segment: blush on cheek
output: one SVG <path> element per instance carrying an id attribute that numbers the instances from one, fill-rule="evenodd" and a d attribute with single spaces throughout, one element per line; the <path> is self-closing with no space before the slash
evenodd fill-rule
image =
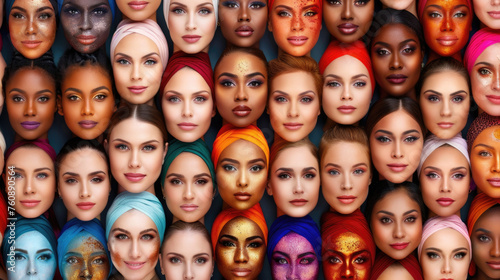
<path id="1" fill-rule="evenodd" d="M 118 268 L 118 267 L 122 267 L 123 260 L 113 244 L 109 244 L 111 245 L 109 249 L 112 260 L 113 265 Z"/>
<path id="2" fill-rule="evenodd" d="M 155 242 L 155 245 L 154 243 L 152 253 L 148 258 L 148 259 L 153 266 L 155 266 L 157 261 L 158 261 L 158 257 L 160 250 L 160 244 L 159 239 L 158 237 L 158 242 Z"/>

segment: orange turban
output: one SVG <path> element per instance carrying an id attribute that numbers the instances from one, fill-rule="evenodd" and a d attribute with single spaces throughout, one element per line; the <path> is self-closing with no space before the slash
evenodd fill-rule
<path id="1" fill-rule="evenodd" d="M 216 138 L 213 144 L 212 159 L 215 169 L 217 166 L 218 160 L 223 150 L 236 141 L 242 139 L 250 142 L 258 146 L 265 153 L 266 159 L 266 165 L 269 166 L 269 149 L 267 141 L 262 132 L 258 127 L 254 125 L 250 125 L 246 127 L 242 128 L 236 127 L 230 124 L 225 124 L 218 133 Z"/>
<path id="2" fill-rule="evenodd" d="M 251 220 L 257 224 L 262 231 L 264 236 L 264 240 L 267 247 L 268 230 L 264 215 L 261 208 L 259 203 L 258 203 L 247 210 L 237 210 L 232 208 L 228 208 L 220 212 L 217 216 L 212 226 L 211 235 L 212 244 L 214 255 L 215 257 L 215 251 L 216 245 L 218 241 L 219 235 L 223 228 L 228 222 L 237 217 L 245 217 Z"/>

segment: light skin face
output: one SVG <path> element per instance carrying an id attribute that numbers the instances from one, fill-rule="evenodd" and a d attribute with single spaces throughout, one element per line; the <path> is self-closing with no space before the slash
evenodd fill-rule
<path id="1" fill-rule="evenodd" d="M 108 164 L 105 157 L 97 151 L 89 148 L 74 151 L 67 155 L 59 165 L 58 178 L 58 192 L 68 210 L 68 221 L 75 217 L 83 221 L 89 221 L 95 218 L 99 218 L 101 213 L 106 206 L 111 188 Z"/>
<path id="2" fill-rule="evenodd" d="M 471 236 L 472 252 L 472 258 L 476 266 L 476 272 L 475 279 L 496 279 L 500 278 L 500 271 L 499 267 L 500 259 L 500 249 L 498 245 L 500 241 L 500 208 L 495 207 L 489 209 L 481 215 L 481 216 L 474 225 Z"/>
<path id="3" fill-rule="evenodd" d="M 234 142 L 221 152 L 216 169 L 216 174 L 218 189 L 221 196 L 225 204 L 230 207 L 239 210 L 245 210 L 250 208 L 259 202 L 263 195 L 267 181 L 267 176 L 268 168 L 264 152 L 256 145 L 248 141 L 240 139 Z"/>
<path id="4" fill-rule="evenodd" d="M 451 228 L 445 228 L 434 233 L 424 242 L 420 262 L 423 272 L 424 279 L 434 280 L 445 279 L 466 279 L 468 275 L 468 271 L 470 259 L 470 254 L 468 242 L 459 232 Z"/>
<path id="5" fill-rule="evenodd" d="M 340 141 L 330 145 L 321 158 L 321 182 L 323 195 L 331 208 L 342 214 L 350 214 L 360 208 L 361 204 L 365 201 L 368 194 L 369 185 L 372 180 L 370 159 L 368 147 L 361 144 L 353 142 Z"/>
<path id="6" fill-rule="evenodd" d="M 319 271 L 319 262 L 315 252 L 312 246 L 306 238 L 294 232 L 290 232 L 279 240 L 272 254 L 271 266 L 272 276 L 274 280 L 290 279 L 313 280 L 317 279 Z"/>
<path id="7" fill-rule="evenodd" d="M 379 173 L 380 179 L 384 179 L 394 183 L 399 183 L 412 180 L 412 176 L 418 166 L 421 153 L 423 146 L 423 137 L 421 129 L 417 122 L 407 113 L 402 110 L 398 110 L 387 115 L 381 119 L 374 127 L 369 137 L 372 160 L 376 169 Z"/>
<path id="8" fill-rule="evenodd" d="M 165 274 L 166 279 L 190 279 L 210 280 L 214 267 L 212 247 L 206 238 L 199 232 L 191 230 L 185 230 L 183 231 L 177 231 L 170 236 L 168 240 L 165 240 L 160 257 L 160 262 L 162 274 Z"/>
<path id="9" fill-rule="evenodd" d="M 470 155 L 472 176 L 479 190 L 485 193 L 492 198 L 500 198 L 500 193 L 499 189 L 500 183 L 500 126 L 492 126 L 482 131 L 474 141 L 471 150 Z"/>
<path id="10" fill-rule="evenodd" d="M 322 107 L 328 118 L 337 123 L 348 125 L 357 123 L 367 114 L 372 96 L 372 87 L 369 73 L 367 69 L 361 61 L 349 55 L 345 55 L 336 59 L 330 63 L 323 73 L 324 81 L 322 101 Z M 344 66 L 349 65 L 349 67 Z"/>
<path id="11" fill-rule="evenodd" d="M 460 216 L 460 210 L 466 203 L 468 196 L 470 180 L 469 169 L 469 164 L 465 156 L 456 149 L 450 146 L 442 146 L 434 151 L 423 163 L 420 175 L 420 185 L 424 202 L 431 211 L 431 216 L 435 215 L 446 217 L 455 214 Z"/>
<path id="12" fill-rule="evenodd" d="M 103 245 L 93 236 L 87 232 L 83 231 L 76 235 L 71 241 L 67 249 L 61 257 L 64 258 L 63 264 L 61 269 L 61 273 L 64 280 L 76 280 L 81 279 L 104 280 L 108 278 L 110 267 L 110 260 L 109 260 Z"/>
<path id="13" fill-rule="evenodd" d="M 52 248 L 47 238 L 37 231 L 31 231 L 21 235 L 15 240 L 16 248 L 14 252 L 15 254 L 15 272 L 8 269 L 7 272 L 8 279 L 17 280 L 21 280 L 28 279 L 32 280 L 53 279 L 57 266 L 57 258 L 54 252 L 55 248 Z"/>
<path id="14" fill-rule="evenodd" d="M 323 268 L 325 279 L 343 279 L 364 280 L 368 280 L 369 278 L 372 265 L 372 256 L 366 243 L 356 233 L 346 232 L 336 236 L 330 240 L 322 241 L 329 243 L 324 247 L 323 260 Z"/>
<path id="15" fill-rule="evenodd" d="M 127 102 L 133 104 L 144 104 L 153 105 L 153 100 L 159 89 L 163 72 L 163 68 L 158 47 L 152 40 L 143 35 L 136 33 L 125 36 L 118 44 L 112 56 L 112 62 L 113 72 L 116 88 L 120 96 Z"/>
<path id="16" fill-rule="evenodd" d="M 484 0 L 474 0 L 473 3 L 473 9 L 475 14 L 481 22 L 483 26 L 489 27 L 493 29 L 500 29 L 500 9 L 498 2 L 494 1 Z"/>
<path id="17" fill-rule="evenodd" d="M 110 28 L 112 21 L 112 13 L 108 0 L 91 0 L 87 1 L 71 0 L 65 0 L 60 11 L 61 23 L 66 39 L 74 49 L 82 53 L 91 53 L 97 50 L 105 44 L 110 32 Z"/>
<path id="18" fill-rule="evenodd" d="M 473 17 L 473 14 L 466 0 L 429 0 L 426 3 L 421 20 L 425 39 L 428 45 L 437 56 L 452 56 L 461 62 L 461 57 L 460 50 L 465 47 L 468 41 Z"/>
<path id="19" fill-rule="evenodd" d="M 266 29 L 268 15 L 267 0 L 238 0 L 236 1 L 230 0 L 219 1 L 219 10 L 218 8 L 220 26 L 223 35 L 226 40 L 228 45 L 233 45 L 241 47 L 251 47 L 258 48 L 260 39 L 263 37 Z"/>
<path id="20" fill-rule="evenodd" d="M 167 151 L 167 143 L 164 144 L 164 140 L 160 129 L 152 124 L 141 121 L 134 118 L 129 118 L 117 124 L 111 132 L 109 138 L 105 143 L 110 162 L 110 168 L 114 178 L 116 179 L 119 185 L 119 190 L 125 190 L 130 192 L 137 193 L 144 191 L 148 191 L 154 194 L 154 184 L 160 175 L 161 171 L 162 162 Z"/>
<path id="21" fill-rule="evenodd" d="M 493 116 L 500 116 L 500 62 L 497 55 L 500 51 L 500 43 L 496 43 L 486 48 L 477 58 L 470 74 L 472 91 L 475 102 L 480 107 L 480 112 L 483 111 Z"/>
<path id="22" fill-rule="evenodd" d="M 391 280 L 395 279 L 406 280 L 415 280 L 412 276 L 401 264 L 396 262 L 391 265 L 381 273 L 377 280 Z"/>
<path id="23" fill-rule="evenodd" d="M 447 70 L 442 72 L 436 73 L 426 78 L 422 85 L 419 101 L 422 114 L 426 128 L 440 139 L 450 139 L 459 133 L 466 126 L 470 105 L 470 95 L 467 82 L 465 78 L 456 72 L 451 70 Z"/>
<path id="24" fill-rule="evenodd" d="M 372 21 L 374 10 L 374 5 L 375 1 L 371 0 L 365 0 L 361 1 L 357 0 L 344 0 L 340 1 L 336 0 L 323 0 L 323 16 L 326 26 L 331 34 L 338 40 L 342 42 L 351 43 L 361 38 L 368 30 Z"/>
<path id="25" fill-rule="evenodd" d="M 108 239 L 108 246 L 111 256 L 112 262 L 114 266 L 120 274 L 125 276 L 124 280 L 152 279 L 155 275 L 155 267 L 158 261 L 160 246 L 160 236 L 157 228 L 155 224 L 148 216 L 141 212 L 134 209 L 125 213 L 116 220 L 111 229 Z"/>
<path id="26" fill-rule="evenodd" d="M 161 0 L 148 0 L 144 1 L 124 0 L 116 0 L 116 4 L 123 15 L 123 19 L 130 19 L 134 21 L 142 21 L 146 19 L 151 19 L 156 21 L 156 13 L 161 3 Z"/>
<path id="27" fill-rule="evenodd" d="M 10 78 L 5 87 L 7 113 L 12 127 L 16 133 L 16 140 L 34 140 L 39 138 L 43 139 L 47 139 L 49 130 L 53 122 L 54 116 L 56 109 L 56 90 L 54 81 L 42 69 L 20 69 Z"/>
<path id="28" fill-rule="evenodd" d="M 387 194 L 375 204 L 370 220 L 370 225 L 375 243 L 379 249 L 390 257 L 396 260 L 401 260 L 405 258 L 417 248 L 420 242 L 422 233 L 422 219 L 420 207 L 417 203 L 409 197 L 407 192 L 403 187 Z"/>
<path id="29" fill-rule="evenodd" d="M 309 214 L 313 210 L 317 203 L 319 195 L 320 181 L 318 161 L 315 155 L 311 154 L 310 147 L 304 146 L 292 147 L 281 150 L 276 157 L 271 167 L 269 177 L 270 177 L 267 189 L 267 193 L 273 197 L 277 207 L 277 216 L 286 215 L 293 217 L 303 217 Z"/>
<path id="30" fill-rule="evenodd" d="M 380 87 L 381 97 L 392 96 L 396 97 L 407 96 L 411 97 L 415 99 L 416 94 L 414 88 L 419 79 L 423 54 L 417 35 L 408 27 L 402 24 L 388 24 L 383 26 L 373 38 L 370 50 L 375 79 Z"/>
<path id="31" fill-rule="evenodd" d="M 275 133 L 288 142 L 295 142 L 307 137 L 314 128 L 316 124 L 318 116 L 320 113 L 320 97 L 311 74 L 301 71 L 294 71 L 296 72 L 285 73 L 275 77 L 271 83 L 268 105 L 268 112 L 270 116 L 270 121 Z"/>
<path id="32" fill-rule="evenodd" d="M 35 59 L 40 57 L 49 50 L 54 42 L 56 33 L 56 17 L 54 9 L 49 0 L 35 0 L 31 1 L 15 0 L 13 4 L 8 20 L 9 32 L 12 43 L 15 49 L 21 53 L 25 57 L 29 59 Z"/>
<path id="33" fill-rule="evenodd" d="M 273 33 L 273 36 L 280 50 L 294 56 L 309 56 L 311 50 L 315 45 L 318 40 L 322 25 L 320 5 L 320 0 L 307 0 L 297 1 L 275 0 L 269 16 L 269 22 L 268 27 L 269 31 Z"/>
<path id="34" fill-rule="evenodd" d="M 173 75 L 165 87 L 162 100 L 162 108 L 165 121 L 168 132 L 175 138 L 183 142 L 193 142 L 203 137 L 210 127 L 211 119 L 215 114 L 215 107 L 210 88 L 201 75 L 190 67 L 185 67 Z"/>
<path id="35" fill-rule="evenodd" d="M 194 54 L 200 52 L 208 52 L 209 45 L 212 40 L 216 30 L 216 20 L 213 1 L 201 0 L 191 0 L 187 1 L 183 0 L 170 1 L 168 19 L 167 24 L 169 28 L 171 38 L 174 45 L 174 52 L 181 50 L 189 54 Z"/>
<path id="36" fill-rule="evenodd" d="M 198 156 L 192 153 L 185 152 L 178 155 L 172 162 L 167 171 L 164 187 L 163 191 L 167 206 L 174 216 L 173 221 L 181 220 L 187 222 L 192 222 L 199 221 L 203 222 L 205 214 L 209 211 L 214 194 L 213 183 L 213 179 L 210 174 L 210 170 L 204 161 Z"/>
<path id="37" fill-rule="evenodd" d="M 13 170 L 15 173 L 13 176 L 15 184 L 15 209 L 17 213 L 26 218 L 35 218 L 46 212 L 51 206 L 53 202 L 55 194 L 56 179 L 54 171 L 54 164 L 48 154 L 40 148 L 32 148 L 20 147 L 13 151 L 6 162 L 6 166 L 15 166 Z M 8 192 L 8 185 L 6 181 L 6 192 Z"/>
<path id="38" fill-rule="evenodd" d="M 58 96 L 58 110 L 59 114 L 64 116 L 68 128 L 77 136 L 83 139 L 94 139 L 100 136 L 106 129 L 109 123 L 111 116 L 115 109 L 115 101 L 112 90 L 112 82 L 109 76 L 98 66 L 87 66 L 83 67 L 75 66 L 69 68 L 62 82 L 61 87 L 62 96 Z"/>
<path id="39" fill-rule="evenodd" d="M 416 7 L 416 1 L 412 0 L 381 0 L 381 2 L 384 8 L 390 8 L 398 10 L 406 10 L 413 13 L 416 17 L 417 16 Z"/>
<path id="40" fill-rule="evenodd" d="M 215 255 L 217 262 L 217 266 L 224 279 L 232 280 L 239 279 L 257 279 L 262 269 L 265 258 L 266 248 L 264 236 L 261 230 L 256 223 L 249 219 L 244 217 L 236 217 L 227 223 L 220 232 L 215 251 Z"/>
<path id="41" fill-rule="evenodd" d="M 234 52 L 222 58 L 215 71 L 215 95 L 217 110 L 222 117 L 225 123 L 230 123 L 238 127 L 245 127 L 251 124 L 256 124 L 257 119 L 262 115 L 266 106 L 267 96 L 267 70 L 265 64 L 258 58 L 252 55 L 242 52 Z"/>

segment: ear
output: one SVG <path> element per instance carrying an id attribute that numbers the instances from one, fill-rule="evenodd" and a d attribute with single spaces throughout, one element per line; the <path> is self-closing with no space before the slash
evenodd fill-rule
<path id="1" fill-rule="evenodd" d="M 62 99 L 61 95 L 59 95 L 56 97 L 57 111 L 60 114 L 58 115 L 64 116 L 62 105 Z"/>
<path id="2" fill-rule="evenodd" d="M 103 145 L 104 145 L 105 150 L 109 157 L 109 144 L 107 139 L 104 139 Z"/>
<path id="3" fill-rule="evenodd" d="M 165 157 L 167 153 L 168 149 L 168 142 L 166 142 L 165 145 L 163 155 L 162 165 L 163 165 Z"/>
<path id="4" fill-rule="evenodd" d="M 269 17 L 268 24 L 268 28 L 269 32 L 273 32 L 272 27 L 271 19 Z"/>
<path id="5" fill-rule="evenodd" d="M 162 255 L 160 252 L 159 257 L 159 261 L 162 275 L 165 275 L 165 273 L 162 260 Z"/>
<path id="6" fill-rule="evenodd" d="M 270 185 L 270 182 L 268 182 L 266 186 L 266 190 L 269 196 L 272 196 L 273 194 L 272 189 Z"/>
<path id="7" fill-rule="evenodd" d="M 211 116 L 212 119 L 216 114 L 216 105 L 214 101 L 212 113 Z"/>
<path id="8" fill-rule="evenodd" d="M 59 185 L 57 188 L 57 192 L 59 196 L 60 197 L 61 197 L 61 193 Z"/>

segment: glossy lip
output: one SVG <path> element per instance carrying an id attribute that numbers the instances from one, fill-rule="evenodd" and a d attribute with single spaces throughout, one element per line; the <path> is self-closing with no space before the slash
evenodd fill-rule
<path id="1" fill-rule="evenodd" d="M 40 122 L 32 121 L 23 121 L 25 122 L 21 122 L 21 126 L 25 129 L 29 130 L 33 130 L 37 129 L 40 125 L 41 124 Z"/>
<path id="2" fill-rule="evenodd" d="M 303 206 L 307 204 L 308 202 L 308 200 L 304 199 L 295 199 L 291 201 L 288 202 L 295 206 Z"/>
<path id="3" fill-rule="evenodd" d="M 409 164 L 401 164 L 395 163 L 393 164 L 387 164 L 387 165 L 389 168 L 390 169 L 394 172 L 401 172 L 405 170 L 408 165 Z"/>
<path id="4" fill-rule="evenodd" d="M 201 36 L 197 35 L 186 35 L 182 36 L 183 40 L 187 42 L 188 43 L 192 44 L 198 42 L 201 38 Z"/>
<path id="5" fill-rule="evenodd" d="M 131 86 L 126 88 L 130 89 L 128 90 L 131 92 L 135 94 L 140 94 L 144 92 L 148 87 L 146 86 Z"/>
<path id="6" fill-rule="evenodd" d="M 254 29 L 249 26 L 245 25 L 238 27 L 235 31 L 236 35 L 242 37 L 249 37 L 253 35 L 254 31 Z"/>
<path id="7" fill-rule="evenodd" d="M 491 12 L 487 12 L 489 16 L 495 19 L 500 19 L 500 11 L 489 11 Z"/>
<path id="8" fill-rule="evenodd" d="M 136 173 L 125 173 L 124 175 L 129 181 L 134 182 L 139 182 L 146 177 L 146 174 Z"/>
<path id="9" fill-rule="evenodd" d="M 187 122 L 183 122 L 178 124 L 177 124 L 179 128 L 185 131 L 190 131 L 196 129 L 197 125 L 193 123 Z"/>
<path id="10" fill-rule="evenodd" d="M 390 244 L 391 247 L 397 250 L 402 250 L 406 248 L 409 244 L 411 242 L 400 242 L 396 243 Z"/>
<path id="11" fill-rule="evenodd" d="M 353 203 L 356 199 L 357 198 L 356 196 L 348 195 L 344 195 L 342 196 L 338 196 L 337 198 L 341 203 L 345 204 L 349 204 Z"/>
<path id="12" fill-rule="evenodd" d="M 500 187 L 500 178 L 489 178 L 491 179 L 487 179 L 487 180 L 490 184 L 491 185 L 494 187 Z"/>
<path id="13" fill-rule="evenodd" d="M 449 206 L 455 202 L 456 201 L 450 198 L 442 197 L 444 198 L 440 198 L 436 200 L 437 203 L 444 207 L 445 207 Z"/>
<path id="14" fill-rule="evenodd" d="M 392 74 L 388 76 L 387 75 L 386 79 L 389 83 L 394 84 L 400 84 L 404 83 L 407 79 L 408 77 L 406 75 L 400 74 Z"/>
<path id="15" fill-rule="evenodd" d="M 289 122 L 291 123 L 285 123 L 283 124 L 286 129 L 291 130 L 300 130 L 298 129 L 302 128 L 303 124 L 301 123 L 295 123 Z"/>
<path id="16" fill-rule="evenodd" d="M 252 270 L 251 269 L 243 268 L 235 268 L 231 270 L 232 274 L 238 277 L 245 277 L 251 274 L 252 272 Z"/>
<path id="17" fill-rule="evenodd" d="M 500 105 L 500 96 L 498 95 L 486 95 L 486 98 L 492 103 L 496 105 Z"/>
<path id="18" fill-rule="evenodd" d="M 338 109 L 341 113 L 346 114 L 350 114 L 354 112 L 357 108 L 353 106 L 349 105 L 343 105 L 337 108 L 337 111 Z"/>
<path id="19" fill-rule="evenodd" d="M 308 37 L 304 36 L 291 36 L 287 38 L 288 42 L 292 45 L 296 46 L 300 46 L 304 45 L 308 41 Z"/>
<path id="20" fill-rule="evenodd" d="M 250 193 L 246 192 L 238 192 L 234 194 L 234 197 L 239 201 L 246 201 L 250 200 L 250 199 L 252 195 Z"/>
<path id="21" fill-rule="evenodd" d="M 194 204 L 183 204 L 179 207 L 183 210 L 187 212 L 191 212 L 196 210 L 200 207 L 198 205 Z"/>
<path id="22" fill-rule="evenodd" d="M 488 261 L 490 262 L 486 262 L 492 269 L 496 270 L 500 270 L 500 261 Z"/>
<path id="23" fill-rule="evenodd" d="M 84 120 L 77 123 L 83 128 L 88 129 L 89 129 L 93 128 L 99 123 L 94 121 L 88 120 Z"/>
<path id="24" fill-rule="evenodd" d="M 351 23 L 343 23 L 337 26 L 337 27 L 340 32 L 345 35 L 350 35 L 355 33 L 359 28 L 359 26 Z"/>
<path id="25" fill-rule="evenodd" d="M 436 39 L 439 44 L 445 46 L 451 46 L 457 43 L 458 41 L 458 37 L 456 36 L 442 36 Z"/>
<path id="26" fill-rule="evenodd" d="M 133 270 L 137 270 L 142 268 L 146 263 L 147 262 L 134 262 L 124 261 L 124 262 L 129 269 Z"/>
<path id="27" fill-rule="evenodd" d="M 92 35 L 79 35 L 76 37 L 79 43 L 83 45 L 89 45 L 93 43 L 97 40 L 97 37 Z"/>
<path id="28" fill-rule="evenodd" d="M 132 1 L 127 3 L 132 9 L 137 10 L 141 10 L 145 8 L 150 3 L 146 1 Z"/>
<path id="29" fill-rule="evenodd" d="M 43 41 L 35 40 L 25 40 L 20 42 L 27 48 L 34 49 L 38 47 L 42 42 Z"/>
<path id="30" fill-rule="evenodd" d="M 82 209 L 83 210 L 89 210 L 94 207 L 96 203 L 90 202 L 81 202 L 76 204 L 78 208 Z"/>
<path id="31" fill-rule="evenodd" d="M 20 202 L 24 207 L 31 208 L 35 207 L 42 201 L 40 200 L 20 200 Z"/>
<path id="32" fill-rule="evenodd" d="M 436 124 L 438 125 L 438 126 L 443 129 L 447 129 L 451 128 L 454 124 L 455 123 L 447 122 L 440 122 Z"/>
<path id="33" fill-rule="evenodd" d="M 232 109 L 233 114 L 238 117 L 245 117 L 249 115 L 252 111 L 253 110 L 249 107 L 245 105 L 238 105 Z"/>

